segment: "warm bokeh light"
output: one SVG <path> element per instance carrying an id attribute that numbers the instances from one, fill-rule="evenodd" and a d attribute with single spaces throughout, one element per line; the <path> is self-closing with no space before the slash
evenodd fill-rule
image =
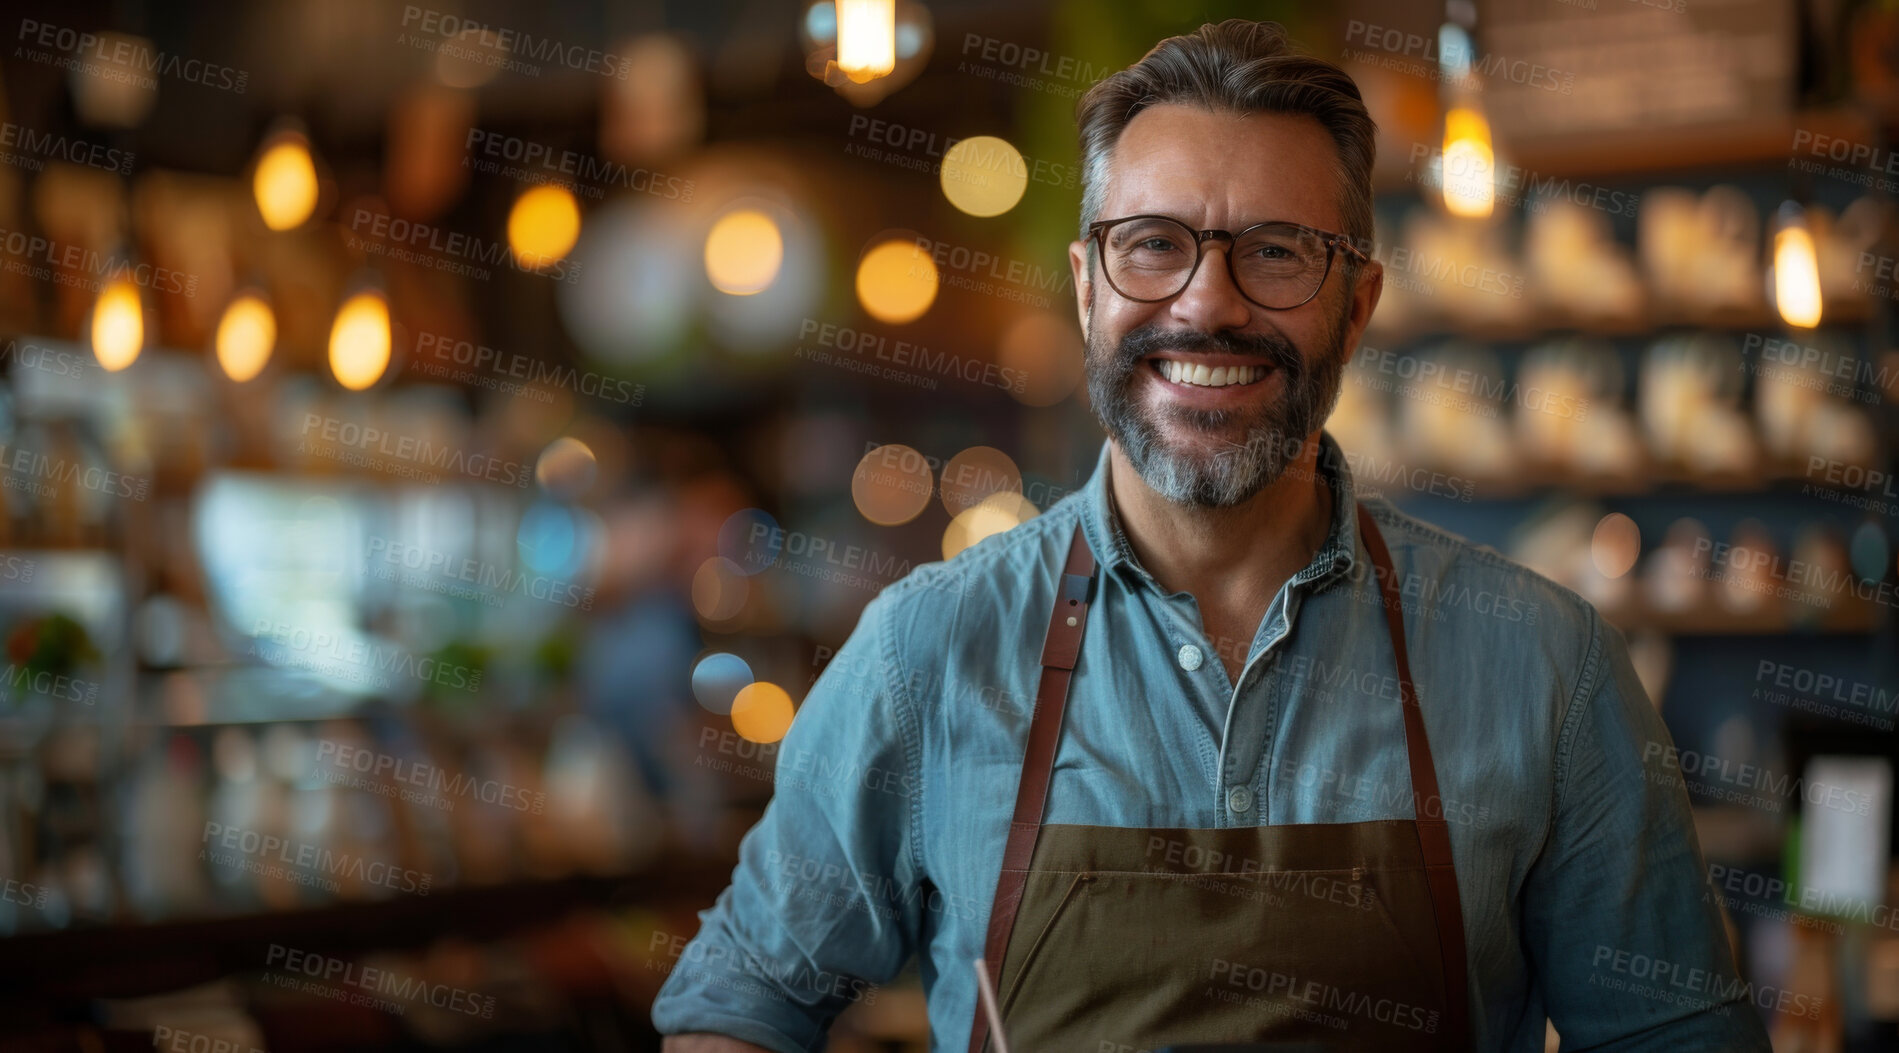
<path id="1" fill-rule="evenodd" d="M 1781 319 L 1791 326 L 1811 329 L 1819 324 L 1822 312 L 1821 291 L 1816 249 L 1812 235 L 1803 220 L 1796 218 L 1782 226 L 1774 235 L 1773 277 L 1775 304 Z"/>
<path id="2" fill-rule="evenodd" d="M 328 350 L 329 364 L 337 381 L 350 390 L 363 390 L 375 384 L 384 374 L 391 357 L 390 317 L 386 302 L 378 292 L 364 291 L 351 296 L 339 309 L 331 332 Z"/>
<path id="3" fill-rule="evenodd" d="M 941 164 L 940 181 L 945 197 L 959 210 L 978 217 L 992 217 L 1008 211 L 1023 197 L 1028 181 L 1028 168 L 1020 152 L 1004 139 L 991 136 L 976 136 L 957 141 L 945 154 Z"/>
<path id="4" fill-rule="evenodd" d="M 101 292 L 94 306 L 90 328 L 92 349 L 100 365 L 107 371 L 119 371 L 129 366 L 139 357 L 144 341 L 143 303 L 137 287 L 129 279 L 121 278 L 109 282 Z"/>
<path id="5" fill-rule="evenodd" d="M 859 512 L 868 520 L 879 525 L 892 526 L 908 522 L 916 517 L 927 505 L 934 488 L 931 470 L 925 458 L 913 448 L 899 444 L 887 444 L 870 451 L 860 460 L 852 476 L 851 489 L 853 501 Z"/>
<path id="6" fill-rule="evenodd" d="M 1487 218 L 1493 210 L 1495 194 L 1494 178 L 1495 164 L 1491 133 L 1487 120 L 1481 113 L 1471 108 L 1456 107 L 1446 114 L 1441 179 L 1446 209 L 1454 215 L 1472 218 Z"/>
<path id="7" fill-rule="evenodd" d="M 563 186 L 543 185 L 530 189 L 517 198 L 510 213 L 507 230 L 510 249 L 523 267 L 536 270 L 546 268 L 566 256 L 579 238 L 581 223 L 579 207 L 572 193 Z"/>
<path id="8" fill-rule="evenodd" d="M 738 690 L 732 704 L 731 715 L 734 730 L 750 741 L 761 743 L 772 743 L 780 741 L 788 730 L 794 715 L 793 705 L 787 692 L 777 685 L 766 681 L 756 681 Z"/>
<path id="9" fill-rule="evenodd" d="M 1018 492 L 995 493 L 957 515 L 945 530 L 942 548 L 944 560 L 950 559 L 969 547 L 991 536 L 1007 531 L 1039 514 L 1039 510 Z"/>
<path id="10" fill-rule="evenodd" d="M 1595 527 L 1591 547 L 1591 558 L 1595 568 L 1607 578 L 1621 578 L 1632 569 L 1640 555 L 1641 545 L 1639 529 L 1632 519 L 1621 513 L 1611 513 L 1602 517 Z"/>
<path id="11" fill-rule="evenodd" d="M 888 74 L 895 68 L 896 50 L 896 27 L 895 0 L 836 0 L 837 34 L 837 63 L 840 70 L 854 83 L 864 83 Z"/>
<path id="12" fill-rule="evenodd" d="M 1022 477 L 1019 469 L 1011 457 L 1001 450 L 987 446 L 974 446 L 959 452 L 943 467 L 940 486 L 943 505 L 953 517 L 979 504 L 992 495 L 1009 493 L 1020 495 L 1023 489 Z"/>
<path id="13" fill-rule="evenodd" d="M 746 576 L 733 561 L 722 556 L 714 556 L 705 560 L 695 572 L 691 588 L 694 607 L 702 621 L 713 625 L 731 620 L 741 612 L 750 594 L 750 584 Z"/>
<path id="14" fill-rule="evenodd" d="M 279 137 L 268 145 L 259 159 L 253 177 L 254 196 L 260 213 L 269 229 L 280 231 L 293 229 L 304 223 L 314 211 L 319 195 L 319 185 L 314 162 L 307 143 L 302 136 L 292 134 Z"/>
<path id="15" fill-rule="evenodd" d="M 740 209 L 726 214 L 716 221 L 707 237 L 704 256 L 707 275 L 714 287 L 723 292 L 734 295 L 751 295 L 768 288 L 778 275 L 783 260 L 784 246 L 779 228 L 771 217 L 756 209 Z"/>
<path id="16" fill-rule="evenodd" d="M 1008 372 L 1004 376 L 1006 390 L 1018 401 L 1028 406 L 1043 407 L 1054 405 L 1069 397 L 1083 379 L 1084 352 L 1080 334 L 1071 315 L 1065 318 L 1052 313 L 1039 311 L 1017 318 L 1004 333 L 997 349 L 997 363 Z"/>
<path id="17" fill-rule="evenodd" d="M 570 436 L 563 436 L 554 440 L 544 448 L 536 463 L 535 474 L 537 484 L 552 496 L 569 500 L 579 497 L 591 487 L 597 475 L 597 460 L 591 448 L 580 439 Z"/>
<path id="18" fill-rule="evenodd" d="M 856 291 L 860 304 L 867 313 L 879 321 L 895 324 L 907 323 L 923 315 L 935 301 L 939 274 L 930 256 L 913 240 L 893 239 L 880 243 L 865 253 L 859 264 L 856 277 Z"/>
<path id="19" fill-rule="evenodd" d="M 215 351 L 220 367 L 231 380 L 242 383 L 255 378 L 268 362 L 276 340 L 276 320 L 270 307 L 260 295 L 246 292 L 239 295 L 228 304 L 218 324 L 215 339 Z"/>

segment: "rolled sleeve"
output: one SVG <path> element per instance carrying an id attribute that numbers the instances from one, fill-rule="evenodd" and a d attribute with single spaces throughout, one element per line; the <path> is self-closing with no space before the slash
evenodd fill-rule
<path id="1" fill-rule="evenodd" d="M 896 589 L 888 589 L 867 605 L 856 628 L 814 683 L 779 747 L 773 796 L 760 821 L 743 837 L 731 884 L 700 917 L 701 929 L 677 956 L 652 1008 L 653 1025 L 662 1033 L 718 1032 L 786 1053 L 822 1048 L 831 1022 L 852 1000 L 875 998 L 874 986 L 892 978 L 915 950 L 924 895 L 916 838 L 921 789 L 919 729 L 899 674 L 888 624 Z"/>
<path id="2" fill-rule="evenodd" d="M 1553 821 L 1541 855 L 1529 870 L 1523 895 L 1524 937 L 1549 1015 L 1567 1050 L 1768 1051 L 1767 1035 L 1738 972 L 1718 904 L 1711 893 L 1680 771 L 1666 762 L 1671 737 L 1632 669 L 1622 637 L 1592 610 L 1589 619 L 1592 642 L 1558 740 Z"/>

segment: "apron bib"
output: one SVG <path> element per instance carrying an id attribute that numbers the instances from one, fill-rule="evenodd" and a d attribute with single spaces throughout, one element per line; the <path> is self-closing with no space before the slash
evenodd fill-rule
<path id="1" fill-rule="evenodd" d="M 1360 503 L 1357 522 L 1378 578 L 1399 679 L 1415 819 L 1229 828 L 1155 828 L 1041 823 L 1042 813 L 1097 566 L 1077 525 L 1045 639 L 1042 674 L 985 948 L 1005 1028 L 1015 1053 L 1126 1053 L 1191 1042 L 1286 1042 L 1342 1051 L 1468 1049 L 1464 935 L 1444 811 L 1405 649 L 1399 593 L 1388 550 L 1371 516 Z M 983 1053 L 989 1046 L 986 1020 L 978 1005 L 968 1050 Z"/>

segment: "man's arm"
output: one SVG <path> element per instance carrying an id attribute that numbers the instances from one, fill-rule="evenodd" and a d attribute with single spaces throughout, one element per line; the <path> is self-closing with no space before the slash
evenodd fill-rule
<path id="1" fill-rule="evenodd" d="M 1590 610 L 1592 642 L 1558 740 L 1552 825 L 1541 854 L 1529 871 L 1523 893 L 1523 939 L 1547 1008 L 1565 1049 L 1688 1052 L 1705 1050 L 1768 1052 L 1766 1032 L 1740 978 L 1717 900 L 1711 892 L 1681 774 L 1665 759 L 1672 755 L 1669 734 L 1635 675 L 1621 634 Z"/>
<path id="2" fill-rule="evenodd" d="M 885 590 L 865 608 L 858 625 L 815 682 L 777 750 L 773 796 L 761 819 L 742 839 L 731 884 L 700 917 L 700 931 L 687 943 L 683 934 L 657 934 L 653 944 L 669 974 L 652 1008 L 653 1025 L 663 1034 L 681 1036 L 666 1048 L 765 1049 L 780 1053 L 821 1049 L 831 1021 L 844 1007 L 895 975 L 916 948 L 923 901 L 915 821 L 920 812 L 920 732 L 910 698 L 902 692 L 888 628 L 896 590 Z M 716 742 L 703 747 L 707 765 L 739 760 Z"/>

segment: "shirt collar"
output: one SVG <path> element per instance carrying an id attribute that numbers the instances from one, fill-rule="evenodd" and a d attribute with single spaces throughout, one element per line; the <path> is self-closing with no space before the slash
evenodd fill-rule
<path id="1" fill-rule="evenodd" d="M 1358 537 L 1355 495 L 1352 473 L 1340 447 L 1332 437 L 1322 430 L 1316 459 L 1318 471 L 1334 495 L 1329 533 L 1309 564 L 1292 578 L 1292 584 L 1304 585 L 1356 568 Z M 1132 581 L 1143 581 L 1159 592 L 1162 587 L 1139 562 L 1120 525 L 1111 497 L 1110 465 L 1111 442 L 1103 438 L 1095 470 L 1085 487 L 1082 524 L 1085 537 L 1098 563 Z"/>

